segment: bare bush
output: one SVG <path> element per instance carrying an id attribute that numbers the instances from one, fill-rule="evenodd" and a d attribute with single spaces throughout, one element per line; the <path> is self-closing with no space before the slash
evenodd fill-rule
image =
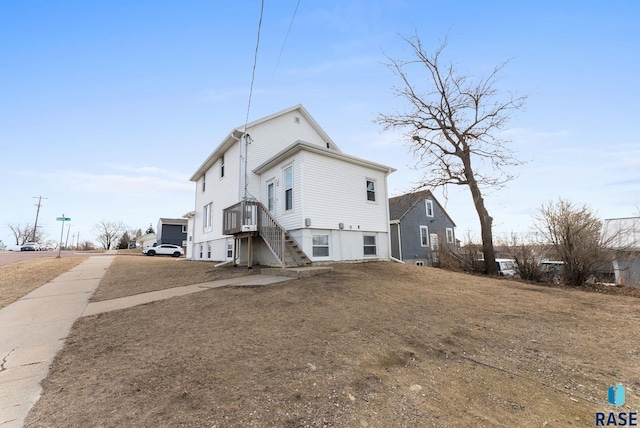
<path id="1" fill-rule="evenodd" d="M 604 244 L 601 239 L 601 231 L 602 223 L 586 205 L 578 206 L 567 200 L 560 199 L 556 201 L 543 204 L 539 211 L 539 215 L 535 219 L 535 226 L 544 242 L 550 244 L 564 263 L 562 276 L 565 283 L 574 286 L 581 286 L 591 277 L 595 276 L 602 265 L 606 263 L 607 255 Z"/>

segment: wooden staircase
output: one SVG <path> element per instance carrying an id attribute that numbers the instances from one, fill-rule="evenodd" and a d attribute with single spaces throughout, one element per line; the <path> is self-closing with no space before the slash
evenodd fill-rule
<path id="1" fill-rule="evenodd" d="M 283 267 L 288 267 L 295 266 L 299 267 L 311 265 L 311 261 L 304 252 L 291 237 L 288 232 L 285 231 L 284 237 L 285 239 L 285 251 L 284 256 Z M 268 241 L 266 245 L 269 245 Z"/>
<path id="2" fill-rule="evenodd" d="M 312 262 L 286 230 L 273 216 L 262 203 L 255 201 L 243 201 L 223 210 L 223 234 L 237 236 L 249 232 L 260 236 L 280 263 L 282 268 L 308 266 Z"/>

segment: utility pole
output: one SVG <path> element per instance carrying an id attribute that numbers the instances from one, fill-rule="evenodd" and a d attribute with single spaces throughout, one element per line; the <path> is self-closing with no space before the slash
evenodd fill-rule
<path id="1" fill-rule="evenodd" d="M 78 231 L 77 236 L 77 238 L 76 251 L 79 247 L 79 238 L 80 234 Z"/>
<path id="2" fill-rule="evenodd" d="M 31 242 L 35 242 L 36 233 L 37 229 L 37 225 L 40 207 L 41 207 L 41 200 L 43 199 L 47 199 L 49 198 L 44 198 L 41 196 L 37 197 L 32 197 L 34 198 L 38 198 L 39 200 L 37 205 L 37 211 L 34 226 L 32 236 Z"/>
<path id="3" fill-rule="evenodd" d="M 69 230 L 70 232 L 71 225 L 69 224 L 67 228 L 67 233 L 65 243 L 65 250 L 69 249 L 68 248 Z"/>

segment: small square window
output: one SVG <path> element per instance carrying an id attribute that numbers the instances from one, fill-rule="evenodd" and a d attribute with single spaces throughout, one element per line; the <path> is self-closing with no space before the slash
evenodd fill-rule
<path id="1" fill-rule="evenodd" d="M 375 202 L 376 201 L 375 182 L 372 180 L 366 180 L 366 185 L 367 201 Z"/>
<path id="2" fill-rule="evenodd" d="M 366 235 L 362 238 L 364 238 L 364 248 L 363 246 L 365 256 L 373 256 L 377 255 L 376 236 L 374 235 Z"/>
<path id="3" fill-rule="evenodd" d="M 312 251 L 313 257 L 329 257 L 329 235 L 313 235 L 312 240 L 313 238 L 313 247 Z"/>

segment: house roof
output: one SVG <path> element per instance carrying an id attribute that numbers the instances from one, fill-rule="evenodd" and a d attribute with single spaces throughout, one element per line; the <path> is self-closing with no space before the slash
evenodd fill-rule
<path id="1" fill-rule="evenodd" d="M 640 217 L 631 217 L 627 218 L 604 219 L 602 235 L 603 239 L 607 246 L 623 250 L 638 250 L 640 247 Z"/>
<path id="2" fill-rule="evenodd" d="M 400 221 L 414 206 L 428 198 L 433 200 L 442 208 L 444 213 L 455 227 L 455 223 L 435 197 L 430 190 L 424 190 L 422 191 L 414 192 L 395 197 L 389 199 L 389 207 L 390 219 L 393 220 Z"/>
<path id="3" fill-rule="evenodd" d="M 166 225 L 187 225 L 188 220 L 184 218 L 177 219 L 167 218 L 160 218 L 160 223 Z"/>
<path id="4" fill-rule="evenodd" d="M 204 175 L 207 170 L 234 144 L 240 140 L 245 133 L 245 131 L 274 118 L 297 110 L 309 123 L 322 138 L 329 143 L 331 149 L 340 152 L 340 150 L 326 133 L 301 104 L 299 104 L 262 118 L 244 125 L 237 126 L 228 134 L 191 177 L 189 181 L 196 181 Z"/>
<path id="5" fill-rule="evenodd" d="M 293 144 L 283 150 L 253 170 L 254 173 L 259 174 L 276 165 L 287 158 L 303 150 L 340 160 L 361 166 L 381 171 L 387 173 L 391 173 L 397 170 L 393 168 L 353 156 L 345 154 L 341 152 L 319 146 L 298 140 Z"/>

